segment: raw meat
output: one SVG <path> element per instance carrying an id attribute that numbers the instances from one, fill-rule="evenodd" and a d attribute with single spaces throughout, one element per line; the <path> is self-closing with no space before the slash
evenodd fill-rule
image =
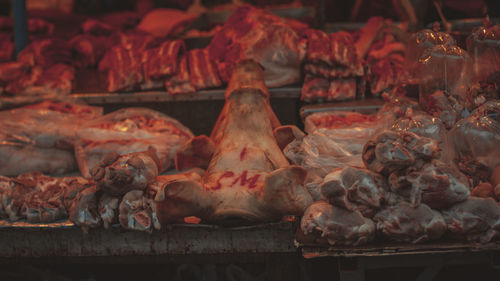
<path id="1" fill-rule="evenodd" d="M 98 190 L 97 186 L 92 184 L 87 184 L 83 190 L 79 192 L 71 203 L 70 208 L 68 212 L 70 221 L 81 228 L 86 234 L 90 228 L 94 228 L 98 227 L 102 223 L 100 215 L 98 211 Z"/>
<path id="2" fill-rule="evenodd" d="M 261 69 L 258 64 L 252 61 L 242 61 L 236 66 L 226 92 L 226 103 L 212 132 L 211 139 L 215 147 L 206 172 L 200 181 L 190 180 L 178 180 L 168 184 L 158 194 L 156 198 L 158 217 L 161 223 L 174 222 L 189 216 L 196 216 L 208 221 L 223 222 L 231 218 L 256 222 L 279 220 L 284 215 L 301 215 L 312 200 L 303 185 L 306 174 L 305 170 L 297 166 L 290 166 L 280 149 L 272 130 L 283 132 L 294 132 L 288 128 L 281 131 L 278 127 L 279 123 L 270 106 L 269 93 L 265 87 Z M 172 218 L 171 213 L 177 213 L 178 219 Z M 181 159 L 184 155 L 181 151 L 176 157 Z M 192 151 L 189 151 L 188 157 L 193 158 Z M 187 210 L 184 214 L 178 210 Z M 191 208 L 182 208 L 187 205 Z"/>
<path id="3" fill-rule="evenodd" d="M 310 29 L 306 33 L 308 46 L 307 53 L 307 61 L 313 64 L 325 64 L 329 66 L 335 66 L 335 60 L 333 56 L 332 48 L 331 43 L 331 38 L 324 32 L 320 30 Z"/>
<path id="4" fill-rule="evenodd" d="M 337 79 L 331 80 L 326 100 L 329 101 L 338 101 L 355 99 L 357 90 L 356 85 L 356 78 L 349 78 L 347 79 Z"/>
<path id="5" fill-rule="evenodd" d="M 351 211 L 333 206 L 327 202 L 321 201 L 317 201 L 308 207 L 304 213 L 301 222 L 301 229 L 304 234 L 318 237 L 317 242 L 326 242 L 331 245 L 349 245 L 356 246 L 370 242 L 375 236 L 375 224 L 370 219 L 363 217 L 361 213 L 357 211 Z"/>
<path id="6" fill-rule="evenodd" d="M 123 195 L 132 190 L 143 190 L 156 179 L 161 168 L 159 159 L 157 157 L 156 152 L 152 150 L 142 152 L 137 152 L 121 155 L 115 152 L 111 152 L 105 156 L 102 162 L 90 170 L 94 183 L 107 194 L 118 196 Z"/>
<path id="7" fill-rule="evenodd" d="M 424 203 L 434 209 L 441 209 L 449 207 L 454 204 L 466 200 L 470 193 L 470 188 L 466 177 L 450 165 L 435 159 L 429 163 L 425 164 L 421 168 L 415 167 L 411 167 L 406 170 L 392 173 L 389 177 L 389 181 L 392 191 L 402 196 L 415 206 Z"/>
<path id="8" fill-rule="evenodd" d="M 321 77 L 311 76 L 313 75 L 306 74 L 302 88 L 301 96 L 301 100 L 308 102 L 311 102 L 323 99 L 323 100 L 327 100 L 329 90 L 330 88 L 330 84 L 329 80 Z"/>
<path id="9" fill-rule="evenodd" d="M 6 218 L 8 217 L 8 213 L 6 212 L 10 199 L 12 193 L 15 187 L 15 183 L 9 178 L 8 177 L 0 176 L 0 218 Z"/>
<path id="10" fill-rule="evenodd" d="M 14 53 L 14 44 L 12 38 L 12 34 L 8 33 L 0 33 L 0 62 L 7 62 L 12 60 Z"/>
<path id="11" fill-rule="evenodd" d="M 178 72 L 173 76 L 165 80 L 165 87 L 167 91 L 170 95 L 184 94 L 188 94 L 193 93 L 197 90 L 195 88 L 192 84 L 190 80 L 190 76 L 188 66 L 187 58 L 184 56 L 180 59 Z"/>
<path id="12" fill-rule="evenodd" d="M 141 51 L 133 48 L 128 48 L 118 45 L 112 48 L 105 56 L 107 61 L 110 65 L 107 74 L 107 91 L 114 92 L 120 90 L 132 90 L 144 81 L 142 69 L 142 55 Z M 100 66 L 100 70 L 102 70 L 102 60 Z"/>
<path id="13" fill-rule="evenodd" d="M 353 211 L 360 211 L 366 217 L 372 217 L 378 209 L 380 209 L 386 200 L 387 193 L 389 189 L 386 180 L 380 175 L 365 169 L 350 167 L 336 169 L 326 175 L 320 187 L 322 195 L 330 203 L 335 206 L 344 208 Z"/>
<path id="14" fill-rule="evenodd" d="M 64 64 L 69 66 L 72 64 L 73 60 L 71 52 L 71 47 L 69 42 L 59 39 L 43 39 L 45 40 L 34 41 L 19 53 L 18 57 L 18 61 L 32 66 L 38 65 L 45 69 L 53 65 L 58 64 Z"/>
<path id="15" fill-rule="evenodd" d="M 41 103 L 7 111 L 0 112 L 0 139 L 2 143 L 0 147 L 0 175 L 16 176 L 24 173 L 38 171 L 51 174 L 60 174 L 72 171 L 77 167 L 73 153 L 73 147 L 77 128 L 83 123 L 98 117 L 103 113 L 101 108 L 64 102 L 46 101 Z"/>
<path id="16" fill-rule="evenodd" d="M 161 227 L 157 214 L 156 205 L 153 200 L 155 199 L 158 193 L 162 193 L 165 186 L 172 182 L 180 180 L 190 180 L 199 181 L 204 171 L 200 169 L 194 169 L 181 174 L 165 175 L 157 177 L 155 181 L 149 185 L 145 191 L 139 191 L 137 190 L 131 191 L 125 195 L 120 206 L 120 222 L 123 227 L 129 229 L 133 229 L 143 231 L 151 231 L 153 228 L 159 230 Z M 176 205 L 176 202 L 168 202 L 171 204 L 169 215 L 173 219 L 169 221 L 184 222 L 183 214 L 197 207 L 195 201 L 193 206 L 179 201 L 180 205 Z"/>
<path id="17" fill-rule="evenodd" d="M 142 31 L 147 32 L 157 37 L 175 37 L 180 35 L 184 29 L 188 27 L 197 17 L 193 15 L 186 13 L 180 10 L 172 9 L 155 9 L 146 14 L 136 28 Z"/>
<path id="18" fill-rule="evenodd" d="M 150 147 L 154 148 L 161 163 L 161 171 L 165 171 L 172 167 L 173 161 L 177 152 L 184 144 L 188 140 L 193 137 L 191 131 L 176 120 L 153 110 L 144 108 L 126 108 L 114 112 L 88 123 L 78 130 L 75 151 L 76 156 L 81 173 L 86 178 L 90 177 L 89 170 L 102 161 L 109 152 L 115 152 L 122 155 L 134 152 L 147 151 Z"/>
<path id="19" fill-rule="evenodd" d="M 100 60 L 101 60 L 105 53 L 107 51 L 111 48 L 114 42 L 107 37 L 101 36 L 97 36 L 90 34 L 79 34 L 72 38 L 69 43 L 75 56 L 73 64 L 77 67 L 82 68 L 88 68 L 96 66 Z"/>
<path id="20" fill-rule="evenodd" d="M 454 205 L 449 209 L 442 212 L 448 226 L 448 230 L 454 237 L 471 241 L 483 243 L 487 243 L 497 238 L 500 232 L 500 207 L 492 198 L 482 198 L 470 197 L 470 198 L 461 203 Z"/>
<path id="21" fill-rule="evenodd" d="M 436 90 L 425 98 L 421 103 L 424 109 L 431 115 L 442 120 L 445 125 L 447 129 L 451 129 L 456 122 L 461 119 L 462 113 L 464 109 L 464 106 L 460 100 L 460 98 L 446 91 Z"/>
<path id="22" fill-rule="evenodd" d="M 222 82 L 219 77 L 215 64 L 211 60 L 209 54 L 208 49 L 192 49 L 187 54 L 187 62 L 189 66 L 189 71 L 191 84 L 198 90 L 202 89 L 219 87 L 222 86 Z"/>
<path id="23" fill-rule="evenodd" d="M 241 5 L 226 22 L 220 31 L 215 34 L 208 48 L 211 59 L 215 61 L 218 67 L 220 77 L 225 83 L 230 79 L 235 63 L 242 59 L 252 59 L 261 64 L 264 69 L 264 77 L 267 87 L 276 87 L 297 82 L 300 78 L 300 65 L 305 55 L 306 49 L 306 43 L 295 30 L 289 27 L 284 20 L 267 11 L 254 8 L 248 5 Z"/>
<path id="24" fill-rule="evenodd" d="M 151 199 L 144 197 L 144 191 L 140 190 L 132 190 L 125 194 L 120 204 L 119 209 L 119 219 L 120 223 L 123 228 L 141 231 L 147 231 L 151 232 L 153 228 L 159 229 L 160 227 L 157 219 L 153 217 L 153 212 L 152 208 Z"/>
<path id="25" fill-rule="evenodd" d="M 373 95 L 378 95 L 385 90 L 395 86 L 400 83 L 403 71 L 403 63 L 404 59 L 401 54 L 392 54 L 386 57 L 385 57 L 378 61 L 371 67 L 370 72 L 368 79 L 370 82 L 371 91 Z"/>
<path id="26" fill-rule="evenodd" d="M 143 62 L 145 81 L 154 80 L 160 80 L 178 73 L 179 70 L 180 58 L 185 52 L 185 45 L 183 40 L 174 40 L 172 41 L 165 41 L 155 48 L 150 48 L 145 51 L 142 58 Z"/>
<path id="27" fill-rule="evenodd" d="M 401 170 L 417 164 L 422 164 L 421 161 L 426 161 L 435 158 L 439 158 L 440 155 L 437 143 L 435 140 L 419 136 L 411 132 L 400 132 L 384 131 L 366 143 L 363 150 L 363 162 L 367 168 L 377 173 L 388 175 L 394 171 Z"/>
<path id="28" fill-rule="evenodd" d="M 113 223 L 117 222 L 118 214 L 118 207 L 120 202 L 120 198 L 106 194 L 100 195 L 98 206 L 98 210 L 105 229 L 110 228 Z"/>
<path id="29" fill-rule="evenodd" d="M 396 205 L 388 207 L 375 215 L 374 220 L 377 224 L 377 231 L 390 240 L 402 242 L 419 243 L 431 240 L 436 240 L 442 237 L 446 231 L 447 227 L 445 220 L 439 212 L 433 210 L 423 203 L 415 207 L 406 202 L 401 202 Z"/>
<path id="30" fill-rule="evenodd" d="M 64 150 L 52 148 L 41 148 L 30 145 L 25 145 L 9 144 L 11 145 L 0 146 L 0 175 L 11 176 L 16 176 L 24 173 L 35 172 L 40 172 L 57 175 L 63 174 L 77 170 L 77 164 L 72 152 Z"/>
<path id="31" fill-rule="evenodd" d="M 496 71 L 492 73 L 486 78 L 482 81 L 477 82 L 471 85 L 467 92 L 465 104 L 466 104 L 466 108 L 470 111 L 472 111 L 483 104 L 489 101 L 496 100 L 500 99 L 500 71 Z"/>
<path id="32" fill-rule="evenodd" d="M 0 82 L 5 83 L 9 82 L 20 77 L 26 72 L 29 70 L 29 66 L 25 64 L 11 61 L 9 62 L 0 63 Z"/>
<path id="33" fill-rule="evenodd" d="M 451 146 L 455 153 L 455 160 L 461 170 L 471 178 L 476 185 L 482 181 L 488 181 L 492 170 L 496 167 L 500 165 L 500 152 L 499 148 L 500 142 L 500 101 L 490 101 L 476 109 L 466 118 L 461 120 L 450 130 L 449 137 Z"/>

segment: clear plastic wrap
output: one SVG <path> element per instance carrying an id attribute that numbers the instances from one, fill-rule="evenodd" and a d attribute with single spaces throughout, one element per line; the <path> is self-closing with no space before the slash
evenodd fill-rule
<path id="1" fill-rule="evenodd" d="M 466 51 L 457 46 L 449 45 L 436 45 L 423 53 L 419 60 L 419 65 L 418 76 L 420 81 L 419 92 L 420 103 L 424 105 L 425 110 L 426 102 L 427 97 L 437 90 L 448 91 L 451 95 L 459 97 L 459 100 L 465 100 L 465 94 L 470 82 L 470 69 L 471 61 L 469 56 Z"/>
<path id="2" fill-rule="evenodd" d="M 382 107 L 377 114 L 377 118 L 380 128 L 384 128 L 389 129 L 400 118 L 405 117 L 409 117 L 422 111 L 417 101 L 404 96 L 392 96 Z"/>
<path id="3" fill-rule="evenodd" d="M 500 69 L 500 25 L 491 26 L 492 23 L 486 22 L 484 26 L 479 27 L 473 30 L 472 34 L 467 39 L 467 49 L 473 60 L 472 75 L 472 82 L 478 82 L 484 80 L 484 79 Z"/>
<path id="4" fill-rule="evenodd" d="M 34 172 L 41 172 L 51 174 L 61 174 L 76 170 L 76 163 L 73 153 L 73 147 L 77 128 L 83 124 L 102 115 L 102 108 L 57 101 L 46 101 L 41 103 L 27 106 L 16 109 L 0 112 L 0 175 L 16 176 L 23 173 Z"/>
<path id="5" fill-rule="evenodd" d="M 485 25 L 474 29 L 472 33 L 467 39 L 467 49 L 472 58 L 472 84 L 467 93 L 466 105 L 468 110 L 471 111 L 481 105 L 490 100 L 500 99 L 500 25 L 491 26 L 491 22 L 485 22 Z"/>
<path id="6" fill-rule="evenodd" d="M 376 124 L 376 116 L 372 115 L 367 115 L 356 112 L 346 111 L 337 111 L 333 112 L 319 112 L 308 115 L 305 119 L 305 131 L 310 134 L 314 132 L 317 129 L 331 129 L 340 130 L 341 135 L 343 130 L 347 130 L 354 135 L 352 137 L 367 137 L 366 134 L 372 135 L 374 133 L 369 129 L 373 129 Z"/>
<path id="7" fill-rule="evenodd" d="M 134 152 L 146 151 L 152 148 L 156 153 L 161 163 L 161 170 L 164 171 L 170 168 L 177 151 L 186 141 L 194 136 L 189 129 L 176 120 L 163 114 L 150 109 L 142 108 L 125 108 L 114 112 L 88 123 L 78 130 L 75 148 L 75 152 L 79 167 L 83 176 L 87 178 L 90 176 L 89 170 L 104 159 L 104 156 L 110 152 L 115 152 L 122 155 Z"/>
<path id="8" fill-rule="evenodd" d="M 474 111 L 466 118 L 459 121 L 449 132 L 450 148 L 454 150 L 455 160 L 458 164 L 460 170 L 473 179 L 476 185 L 478 181 L 488 181 L 491 171 L 500 164 L 500 101 L 491 101 L 481 106 Z"/>
<path id="9" fill-rule="evenodd" d="M 410 38 L 408 42 L 405 54 L 405 71 L 408 76 L 408 80 L 411 84 L 412 82 L 418 79 L 418 61 L 425 51 L 437 45 L 456 45 L 455 40 L 449 34 L 441 32 L 434 31 L 429 29 L 425 29 L 420 31 L 413 34 Z"/>
<path id="10" fill-rule="evenodd" d="M 435 140 L 438 142 L 438 146 L 441 152 L 441 160 L 448 163 L 451 159 L 450 151 L 448 148 L 448 132 L 440 119 L 429 115 L 422 112 L 418 112 L 418 113 L 408 116 L 403 117 L 395 121 L 391 128 L 393 130 L 399 132 L 403 131 L 407 131 L 412 132 L 422 137 L 430 138 Z"/>

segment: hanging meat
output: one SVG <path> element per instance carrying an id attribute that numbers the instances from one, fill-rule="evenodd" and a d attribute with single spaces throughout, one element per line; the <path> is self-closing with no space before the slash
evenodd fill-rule
<path id="1" fill-rule="evenodd" d="M 402 242 L 419 243 L 431 240 L 436 240 L 442 237 L 446 231 L 447 227 L 444 219 L 440 213 L 430 208 L 426 204 L 421 204 L 415 207 L 408 203 L 403 201 L 396 205 L 390 206 L 376 214 L 373 218 L 377 225 L 377 231 L 383 235 L 386 239 Z"/>
<path id="2" fill-rule="evenodd" d="M 284 139 L 283 134 L 296 132 L 289 127 L 281 127 L 269 104 L 269 93 L 265 87 L 261 69 L 258 64 L 252 61 L 243 61 L 235 66 L 231 80 L 226 91 L 226 103 L 208 141 L 214 145 L 202 145 L 202 149 L 213 147 L 214 151 L 203 151 L 199 158 L 206 159 L 206 155 L 211 155 L 206 172 L 200 181 L 188 180 L 178 180 L 166 185 L 156 196 L 156 209 L 161 223 L 175 222 L 184 217 L 196 216 L 208 221 L 219 222 L 232 218 L 239 220 L 258 222 L 278 220 L 284 215 L 301 215 L 312 200 L 303 185 L 306 175 L 305 169 L 297 166 L 290 166 L 280 148 L 288 143 L 279 143 L 272 132 L 274 127 L 279 139 L 291 141 L 294 137 Z M 190 161 L 196 154 L 196 138 L 185 146 L 185 150 L 178 153 L 176 163 L 184 163 L 184 168 L 190 168 L 189 163 L 203 163 L 203 161 Z M 172 218 L 171 214 L 176 214 L 178 218 Z M 185 214 L 179 211 L 186 210 Z"/>
<path id="3" fill-rule="evenodd" d="M 351 211 L 337 207 L 323 201 L 317 201 L 308 207 L 304 213 L 301 222 L 301 231 L 308 236 L 313 236 L 316 244 L 345 245 L 350 245 L 355 246 L 368 243 L 375 238 L 375 224 L 370 219 L 366 218 L 358 211 Z"/>
<path id="4" fill-rule="evenodd" d="M 183 146 L 186 141 L 193 137 L 191 131 L 176 120 L 156 111 L 144 108 L 125 108 L 114 112 L 88 123 L 83 127 L 78 130 L 75 151 L 76 156 L 81 173 L 86 178 L 90 178 L 90 170 L 103 160 L 108 153 L 113 152 L 122 155 L 134 152 L 148 151 L 152 147 L 160 161 L 161 172 L 167 170 L 172 167 L 177 150 Z"/>
<path id="5" fill-rule="evenodd" d="M 295 30 L 288 26 L 284 20 L 265 10 L 254 8 L 248 5 L 241 5 L 226 22 L 220 31 L 215 34 L 208 48 L 211 58 L 217 64 L 220 77 L 225 82 L 229 81 L 235 64 L 242 59 L 252 59 L 261 64 L 264 69 L 264 77 L 267 87 L 276 87 L 297 82 L 300 78 L 300 65 L 305 53 L 305 41 L 301 39 Z"/>

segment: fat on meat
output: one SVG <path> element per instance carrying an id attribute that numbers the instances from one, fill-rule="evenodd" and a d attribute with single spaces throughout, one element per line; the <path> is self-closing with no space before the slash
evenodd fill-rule
<path id="1" fill-rule="evenodd" d="M 326 176 L 320 186 L 322 195 L 330 203 L 335 206 L 344 208 L 353 211 L 360 211 L 365 217 L 371 217 L 385 204 L 387 195 L 389 189 L 386 181 L 384 177 L 366 169 L 352 167 L 348 167 L 335 169 Z"/>
<path id="2" fill-rule="evenodd" d="M 238 63 L 233 72 L 232 78 L 226 91 L 226 102 L 209 139 L 205 137 L 206 142 L 200 142 L 202 149 L 214 149 L 210 151 L 203 151 L 200 161 L 194 160 L 197 156 L 193 154 L 200 138 L 194 138 L 184 146 L 188 151 L 181 150 L 177 154 L 176 163 L 183 163 L 185 168 L 194 167 L 187 164 L 204 164 L 208 155 L 209 160 L 207 169 L 200 181 L 192 180 L 180 180 L 167 184 L 156 197 L 158 216 L 162 223 L 176 222 L 175 217 L 170 216 L 173 212 L 179 217 L 195 216 L 208 221 L 220 223 L 233 220 L 256 222 L 280 220 L 284 215 L 301 215 L 312 200 L 304 185 L 306 173 L 300 166 L 290 165 L 280 149 L 299 135 L 299 130 L 290 126 L 281 126 L 269 104 L 269 93 L 265 85 L 261 68 L 255 61 L 244 60 Z M 188 210 L 183 215 L 180 210 Z M 196 206 L 189 209 L 183 206 Z M 211 141 L 213 145 L 205 145 Z"/>
<path id="3" fill-rule="evenodd" d="M 326 242 L 331 245 L 349 245 L 356 246 L 368 243 L 374 239 L 376 227 L 373 221 L 364 217 L 359 211 L 352 211 L 334 206 L 324 201 L 317 201 L 310 205 L 305 211 L 300 223 L 301 231 L 306 235 L 311 235 L 317 237 L 316 242 Z"/>
<path id="4" fill-rule="evenodd" d="M 306 42 L 297 31 L 288 25 L 285 20 L 263 9 L 258 9 L 248 5 L 240 5 L 223 26 L 221 30 L 215 34 L 209 46 L 210 57 L 216 62 L 220 78 L 225 82 L 229 81 L 235 64 L 242 59 L 252 59 L 259 63 L 264 69 L 264 77 L 267 87 L 276 87 L 297 82 L 300 78 L 300 65 L 306 54 Z"/>
<path id="5" fill-rule="evenodd" d="M 218 74 L 217 69 L 215 65 L 210 58 L 208 49 L 206 48 L 204 49 L 194 49 L 187 52 L 187 60 L 188 60 L 190 80 L 192 84 L 197 90 L 210 88 L 214 88 L 222 86 L 222 82 Z"/>
<path id="6" fill-rule="evenodd" d="M 471 197 L 466 200 L 453 206 L 446 210 L 442 211 L 443 216 L 447 224 L 448 230 L 453 237 L 473 242 L 487 243 L 498 238 L 500 229 L 500 206 L 491 198 L 483 198 Z"/>
<path id="7" fill-rule="evenodd" d="M 435 158 L 439 158 L 440 154 L 437 141 L 429 138 L 421 137 L 411 132 L 397 132 L 385 130 L 366 143 L 363 150 L 363 162 L 367 168 L 377 173 L 381 173 L 387 175 L 395 171 L 402 170 L 414 165 L 420 165 Z"/>
<path id="8" fill-rule="evenodd" d="M 470 194 L 470 187 L 467 178 L 451 165 L 435 159 L 430 162 L 425 164 L 421 167 L 411 167 L 406 170 L 392 173 L 389 177 L 389 181 L 392 191 L 402 196 L 414 205 L 424 203 L 434 209 L 443 209 L 462 201 L 466 200 Z"/>
<path id="9" fill-rule="evenodd" d="M 447 229 L 446 223 L 442 215 L 437 211 L 433 210 L 428 206 L 424 204 L 413 206 L 406 202 L 402 201 L 397 204 L 390 206 L 379 212 L 373 218 L 376 223 L 377 231 L 383 235 L 387 239 L 400 242 L 419 243 L 431 240 L 436 240 L 442 237 L 445 233 Z"/>
<path id="10" fill-rule="evenodd" d="M 143 190 L 156 179 L 161 169 L 160 162 L 155 151 L 150 150 L 142 152 L 137 152 L 121 155 L 115 152 L 111 152 L 104 157 L 103 161 L 90 170 L 93 181 L 101 190 L 110 195 L 120 196 L 132 190 Z"/>
<path id="11" fill-rule="evenodd" d="M 146 151 L 153 147 L 160 161 L 161 171 L 165 171 L 172 167 L 176 153 L 193 135 L 190 130 L 176 120 L 156 111 L 144 108 L 125 108 L 103 116 L 86 124 L 77 131 L 77 135 L 75 149 L 75 153 L 81 173 L 86 178 L 90 178 L 90 170 L 104 159 L 109 152 L 115 152 L 122 155 L 134 152 Z"/>

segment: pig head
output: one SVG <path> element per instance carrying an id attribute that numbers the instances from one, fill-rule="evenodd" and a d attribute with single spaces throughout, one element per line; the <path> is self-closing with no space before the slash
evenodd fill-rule
<path id="1" fill-rule="evenodd" d="M 210 138 L 203 136 L 196 137 L 189 141 L 177 155 L 175 164 L 179 170 L 198 167 L 207 169 L 200 180 L 183 179 L 170 182 L 156 195 L 158 217 L 163 224 L 182 220 L 182 217 L 195 216 L 210 222 L 221 222 L 233 219 L 257 222 L 278 220 L 285 215 L 302 215 L 306 207 L 311 204 L 312 198 L 303 185 L 307 173 L 302 167 L 290 165 L 281 150 L 291 140 L 305 136 L 300 130 L 293 126 L 281 126 L 269 103 L 269 92 L 265 86 L 261 67 L 255 62 L 246 60 L 237 63 L 225 94 L 226 103 L 212 132 Z M 179 218 L 172 217 L 174 209 Z M 181 208 L 185 213 L 177 212 Z"/>

